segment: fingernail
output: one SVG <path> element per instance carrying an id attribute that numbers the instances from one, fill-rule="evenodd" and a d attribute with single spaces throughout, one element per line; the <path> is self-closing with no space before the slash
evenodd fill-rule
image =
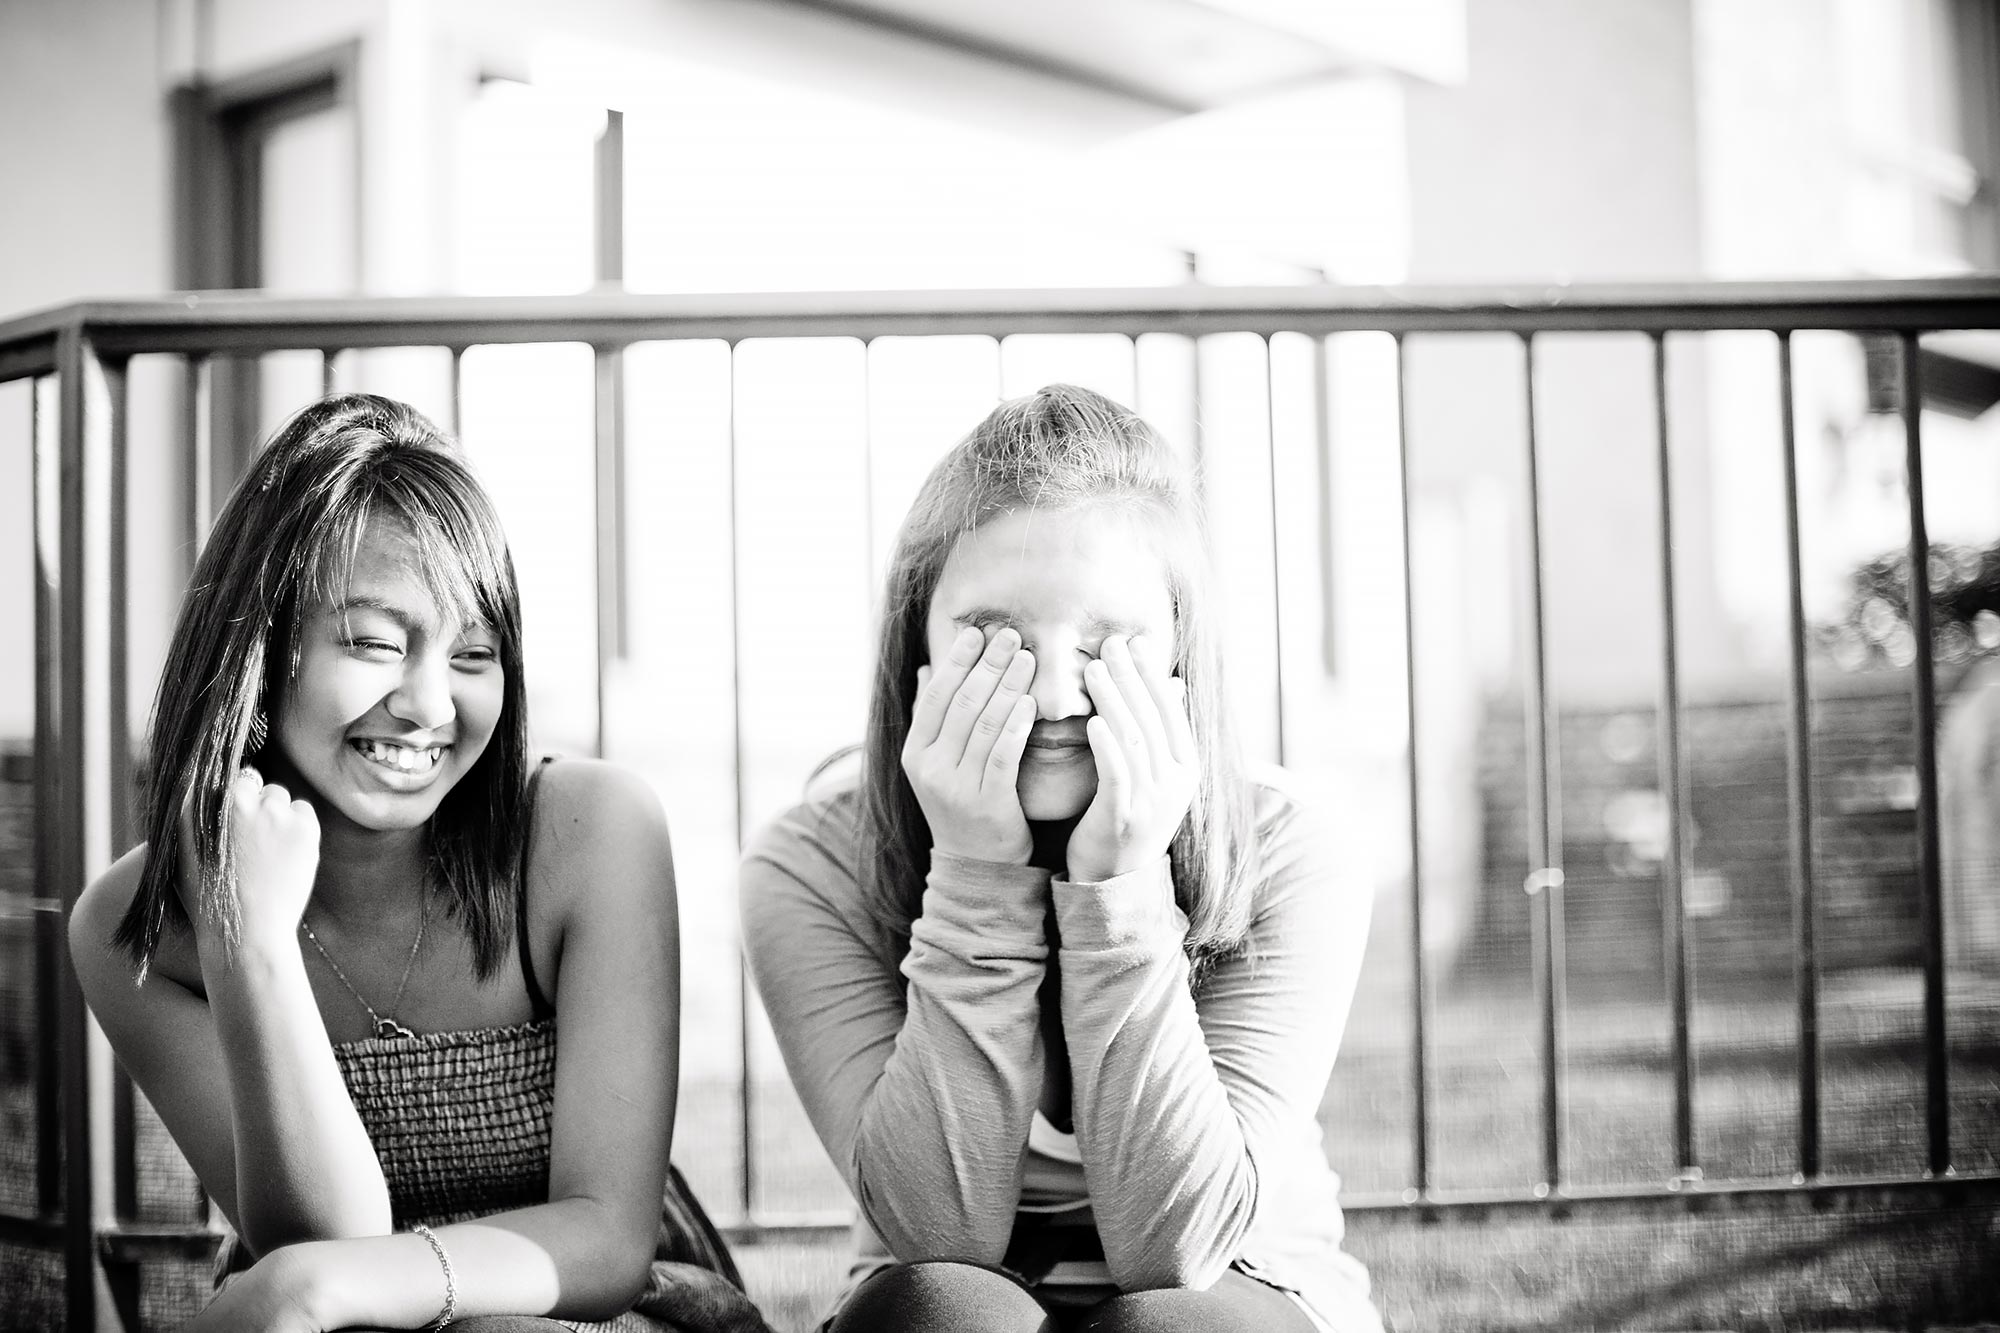
<path id="1" fill-rule="evenodd" d="M 1003 651 L 1012 650 L 1020 645 L 1020 635 L 1012 626 L 1001 628 L 991 641 L 995 647 Z"/>
<path id="2" fill-rule="evenodd" d="M 983 635 L 980 630 L 973 626 L 967 626 L 962 629 L 957 637 L 957 644 L 969 646 L 983 641 Z"/>

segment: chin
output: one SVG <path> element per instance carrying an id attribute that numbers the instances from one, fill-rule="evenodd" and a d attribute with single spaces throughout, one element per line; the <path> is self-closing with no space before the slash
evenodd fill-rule
<path id="1" fill-rule="evenodd" d="M 1094 799 L 1097 783 L 1094 765 L 1088 759 L 1065 767 L 1066 771 L 1055 773 L 1022 772 L 1016 785 L 1023 813 L 1028 820 L 1041 822 L 1066 820 L 1080 816 Z"/>
<path id="2" fill-rule="evenodd" d="M 429 821 L 436 811 L 440 801 L 382 800 L 373 796 L 344 803 L 351 807 L 342 811 L 354 823 L 364 828 L 379 832 L 401 831 L 420 827 Z"/>

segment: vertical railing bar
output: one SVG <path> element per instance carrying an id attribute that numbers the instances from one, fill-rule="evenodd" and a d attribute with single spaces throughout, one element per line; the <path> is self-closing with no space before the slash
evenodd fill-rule
<path id="1" fill-rule="evenodd" d="M 453 437 L 463 443 L 463 358 L 467 349 L 460 346 L 449 347 L 449 381 L 450 415 L 449 427 Z"/>
<path id="2" fill-rule="evenodd" d="M 614 664 L 625 657 L 627 649 L 626 619 L 624 490 L 625 446 L 623 348 L 602 345 L 594 350 L 593 401 L 593 461 L 596 625 L 596 754 L 603 757 L 608 735 L 609 697 Z"/>
<path id="3" fill-rule="evenodd" d="M 624 348 L 614 344 L 594 348 L 596 621 L 597 625 L 597 755 L 606 754 L 610 687 L 615 664 L 627 656 L 626 529 L 624 506 Z M 595 142 L 593 155 L 594 275 L 598 290 L 617 290 L 622 286 L 625 254 L 624 209 L 625 147 L 623 111 L 610 108 Z"/>
<path id="4" fill-rule="evenodd" d="M 187 486 L 186 503 L 187 566 L 185 573 L 191 576 L 196 559 L 206 542 L 216 508 L 214 494 L 213 428 L 208 353 L 190 353 L 183 358 L 182 429 Z M 213 1232 L 223 1229 L 223 1213 L 198 1179 L 195 1184 L 197 1205 L 205 1227 Z"/>
<path id="5" fill-rule="evenodd" d="M 58 952 L 64 949 L 64 920 L 60 901 L 38 898 L 32 901 L 37 974 L 35 1008 L 37 1020 L 36 1065 L 36 1206 L 38 1216 L 46 1220 L 58 1217 L 62 1209 L 62 1130 L 60 1025 L 56 1018 L 60 1005 Z M 49 839 L 38 836 L 38 844 Z"/>
<path id="6" fill-rule="evenodd" d="M 205 353 L 188 355 L 183 361 L 183 426 L 187 475 L 187 572 L 191 573 L 195 559 L 204 545 L 216 508 L 214 478 L 212 399 L 208 357 Z"/>
<path id="7" fill-rule="evenodd" d="M 333 395 L 337 389 L 337 362 L 341 349 L 333 348 L 321 349 L 321 393 L 323 397 Z"/>
<path id="8" fill-rule="evenodd" d="M 1262 338 L 1265 354 L 1267 401 L 1267 429 L 1268 501 L 1270 528 L 1273 670 L 1273 700 L 1275 729 L 1275 760 L 1281 767 L 1287 760 L 1284 633 L 1284 593 L 1279 451 L 1278 444 L 1278 393 L 1276 379 L 1275 348 L 1272 336 Z"/>
<path id="9" fill-rule="evenodd" d="M 108 676 L 110 789 L 109 824 L 114 854 L 137 841 L 134 813 L 135 800 L 128 690 L 128 615 L 129 555 L 128 550 L 129 360 L 120 357 L 103 359 L 101 367 L 107 398 L 109 521 L 106 586 L 109 607 Z"/>
<path id="10" fill-rule="evenodd" d="M 1909 607 L 1915 646 L 1913 673 L 1918 788 L 1917 839 L 1924 987 L 1924 1036 L 1927 1094 L 1927 1175 L 1936 1176 L 1951 1172 L 1949 1078 L 1946 1020 L 1936 735 L 1934 650 L 1927 524 L 1924 500 L 1921 443 L 1922 394 L 1918 334 L 1901 334 L 1901 360 L 1909 529 Z"/>
<path id="11" fill-rule="evenodd" d="M 738 389 L 737 342 L 726 343 L 728 359 L 726 421 L 728 460 L 728 516 L 729 536 L 728 575 L 732 684 L 732 764 L 734 825 L 739 856 L 747 836 L 747 797 L 743 697 L 743 633 L 741 599 L 740 468 L 737 399 Z M 753 1039 L 751 1008 L 754 998 L 746 963 L 738 965 L 741 1153 L 740 1200 L 743 1218 L 748 1221 L 754 1217 L 757 1181 L 755 1154 L 755 1101 L 752 1080 Z"/>
<path id="12" fill-rule="evenodd" d="M 1788 595 L 1788 804 L 1790 812 L 1790 872 L 1794 938 L 1799 1114 L 1799 1184 L 1814 1180 L 1820 1174 L 1819 969 L 1817 957 L 1810 705 L 1803 584 L 1794 409 L 1791 332 L 1776 331 L 1778 342 Z"/>
<path id="13" fill-rule="evenodd" d="M 62 673 L 57 786 L 61 811 L 56 842 L 56 882 L 67 918 L 99 861 L 108 860 L 107 796 L 106 738 L 94 734 L 105 722 L 91 677 L 106 672 L 100 626 L 91 622 L 105 595 L 105 528 L 116 524 L 93 491 L 106 461 L 87 427 L 88 376 L 99 368 L 83 330 L 72 325 L 58 339 L 58 417 L 61 525 L 57 599 Z M 58 950 L 65 1177 L 64 1242 L 68 1328 L 96 1328 L 97 1308 L 96 1225 L 99 1217 L 97 1144 L 109 1139 L 108 1110 L 94 1095 L 92 1024 L 66 953 Z"/>
<path id="14" fill-rule="evenodd" d="M 1409 818 L 1412 1042 L 1411 1046 L 1413 1186 L 1405 1195 L 1406 1202 L 1421 1202 L 1430 1192 L 1429 1156 L 1430 1147 L 1427 1033 L 1427 978 L 1424 937 L 1419 738 L 1419 694 L 1417 670 L 1417 606 L 1414 589 L 1414 500 L 1411 483 L 1409 413 L 1409 385 L 1406 343 L 1401 335 L 1392 335 L 1396 355 L 1397 437 L 1402 525 L 1403 590 L 1405 602 L 1404 663 L 1407 695 L 1406 732 Z M 1324 358 L 1325 339 L 1315 339 Z M 1321 504 L 1327 504 L 1327 492 L 1322 488 Z"/>
<path id="15" fill-rule="evenodd" d="M 121 1223 L 135 1219 L 138 1212 L 135 1091 L 129 1076 L 121 1063 L 114 1071 L 112 1090 L 114 1216 Z"/>
<path id="16" fill-rule="evenodd" d="M 1677 1179 L 1696 1179 L 1699 1175 L 1694 1144 L 1689 999 L 1689 962 L 1686 944 L 1685 887 L 1689 777 L 1683 747 L 1683 714 L 1678 651 L 1679 629 L 1674 559 L 1675 539 L 1665 333 L 1656 331 L 1651 335 L 1659 525 L 1659 560 L 1662 634 L 1659 715 L 1658 783 L 1667 809 L 1667 836 L 1662 854 L 1661 877 L 1664 971 L 1672 1027 L 1673 1131 Z"/>
<path id="17" fill-rule="evenodd" d="M 1142 359 L 1140 351 L 1140 340 L 1143 334 L 1135 333 L 1128 336 L 1132 381 L 1132 393 L 1131 406 L 1134 412 L 1144 418 L 1146 409 L 1143 404 L 1142 377 Z"/>
<path id="18" fill-rule="evenodd" d="M 61 591 L 59 556 L 61 513 L 57 488 L 60 469 L 53 434 L 57 417 L 43 401 L 55 384 L 46 376 L 33 380 L 30 405 L 31 487 L 34 574 L 33 621 L 35 664 L 34 830 L 33 857 L 36 889 L 37 955 L 37 1212 L 54 1218 L 62 1209 L 63 1128 L 61 1091 L 64 1074 L 60 1023 L 63 919 L 61 902 L 48 896 L 58 886 L 58 756 L 61 733 L 62 666 L 57 601 Z"/>
<path id="19" fill-rule="evenodd" d="M 1190 399 L 1190 465 L 1198 498 L 1205 507 L 1209 501 L 1209 489 L 1206 428 L 1203 411 L 1205 395 L 1202 353 L 1203 338 L 1198 335 L 1189 337 L 1190 363 L 1189 389 Z"/>
<path id="20" fill-rule="evenodd" d="M 105 358 L 101 366 L 107 401 L 108 449 L 108 557 L 104 580 L 109 611 L 107 700 L 110 852 L 117 852 L 135 841 L 133 764 L 128 702 L 128 535 L 129 383 L 127 359 Z M 113 1216 L 121 1221 L 137 1216 L 137 1180 L 135 1092 L 124 1066 L 114 1065 L 111 1084 L 112 1174 Z"/>
<path id="21" fill-rule="evenodd" d="M 861 340 L 862 437 L 861 459 L 863 492 L 862 519 L 864 543 L 863 581 L 865 588 L 872 590 L 875 580 L 876 507 L 875 502 L 875 439 L 873 429 L 873 387 L 872 360 L 875 338 L 865 338 Z"/>
<path id="22" fill-rule="evenodd" d="M 214 512 L 212 426 L 207 372 L 209 364 L 207 353 L 192 353 L 183 359 L 182 432 L 186 469 L 185 508 L 187 567 L 183 574 L 191 575 L 194 564 L 207 538 Z M 204 1225 L 211 1231 L 222 1230 L 223 1216 L 214 1200 L 197 1180 L 196 1199 Z"/>
<path id="23" fill-rule="evenodd" d="M 187 488 L 185 493 L 186 547 L 187 560 L 182 583 L 186 581 L 206 540 L 214 511 L 213 484 L 212 428 L 208 420 L 207 354 L 198 352 L 183 358 L 182 430 Z M 212 1231 L 220 1230 L 224 1219 L 220 1209 L 199 1181 L 195 1182 L 198 1207 L 205 1226 Z"/>
<path id="24" fill-rule="evenodd" d="M 1535 345 L 1533 333 L 1523 333 L 1526 428 L 1526 525 L 1529 590 L 1527 735 L 1530 872 L 1526 886 L 1538 905 L 1536 986 L 1540 1002 L 1542 1083 L 1543 1175 L 1534 1192 L 1544 1197 L 1562 1185 L 1562 1094 L 1560 1065 L 1565 984 L 1562 884 L 1554 802 L 1554 723 L 1547 679 L 1547 647 L 1535 379 Z"/>
<path id="25" fill-rule="evenodd" d="M 1331 418 L 1331 361 L 1328 335 L 1313 336 L 1314 442 L 1317 490 L 1316 516 L 1322 615 L 1322 668 L 1330 678 L 1338 674 L 1340 664 L 1338 603 L 1336 582 L 1337 562 L 1335 539 L 1335 495 L 1336 477 Z M 1400 335 L 1391 335 L 1396 341 L 1399 395 L 1406 386 L 1402 379 L 1403 346 Z"/>

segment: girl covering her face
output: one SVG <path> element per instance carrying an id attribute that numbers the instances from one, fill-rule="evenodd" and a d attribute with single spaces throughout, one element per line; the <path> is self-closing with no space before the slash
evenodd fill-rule
<path id="1" fill-rule="evenodd" d="M 742 903 L 746 948 L 786 1061 L 812 1122 L 859 1205 L 858 1257 L 830 1330 L 1379 1330 L 1362 1268 L 1340 1250 L 1341 1220 L 1316 1118 L 1358 972 L 1369 904 L 1366 891 L 1345 884 L 1328 830 L 1276 778 L 1245 774 L 1229 742 L 1204 540 L 1190 481 L 1166 445 L 1136 415 L 1096 394 L 1060 384 L 1002 405 L 932 471 L 900 533 L 892 560 L 860 783 L 812 798 L 764 832 L 745 856 Z"/>
<path id="2" fill-rule="evenodd" d="M 306 408 L 276 434 L 218 518 L 182 601 L 152 721 L 142 843 L 86 890 L 69 926 L 84 993 L 118 1054 L 235 1230 L 219 1268 L 230 1276 L 194 1329 L 416 1328 L 470 1315 L 559 1317 L 624 1329 L 763 1329 L 720 1242 L 667 1163 L 677 1072 L 678 968 L 673 866 L 659 803 L 637 777 L 601 763 L 528 764 L 517 584 L 495 513 L 458 452 L 420 413 L 389 399 L 353 393 Z M 547 1318 L 519 1318 L 484 1327 L 555 1328 Z"/>

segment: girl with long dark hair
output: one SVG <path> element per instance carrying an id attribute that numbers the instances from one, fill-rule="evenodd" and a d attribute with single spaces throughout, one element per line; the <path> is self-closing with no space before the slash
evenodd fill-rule
<path id="1" fill-rule="evenodd" d="M 307 407 L 278 432 L 225 505 L 198 560 L 172 636 L 151 727 L 143 817 L 146 840 L 85 891 L 69 927 L 78 976 L 104 1032 L 234 1231 L 220 1265 L 226 1280 L 194 1329 L 419 1328 L 484 1315 L 483 1328 L 559 1328 L 543 1314 L 621 1329 L 764 1329 L 735 1284 L 729 1256 L 669 1165 L 679 1022 L 677 917 L 671 851 L 659 801 L 636 776 L 600 762 L 530 763 L 519 599 L 510 556 L 493 508 L 456 448 L 416 411 L 389 399 L 353 393 Z"/>

